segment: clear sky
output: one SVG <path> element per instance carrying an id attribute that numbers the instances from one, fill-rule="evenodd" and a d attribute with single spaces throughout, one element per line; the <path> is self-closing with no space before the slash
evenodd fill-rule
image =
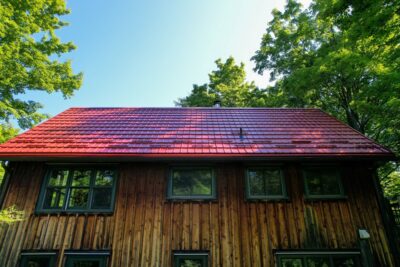
<path id="1" fill-rule="evenodd" d="M 72 60 L 74 71 L 84 73 L 83 87 L 71 98 L 64 100 L 60 94 L 49 95 L 42 93 L 27 94 L 24 98 L 31 98 L 44 104 L 43 112 L 54 115 L 70 107 L 79 106 L 86 107 L 117 106 L 142 107 L 167 107 L 174 106 L 174 100 L 187 95 L 192 88 L 192 83 L 201 84 L 207 82 L 209 72 L 216 68 L 214 62 L 217 58 L 225 59 L 231 55 L 239 62 L 245 62 L 248 75 L 248 79 L 263 87 L 268 83 L 268 75 L 260 76 L 252 72 L 253 64 L 250 59 L 258 48 L 263 34 L 271 17 L 272 8 L 282 9 L 286 1 L 282 0 L 122 0 L 115 1 L 103 0 L 90 1 L 69 0 L 67 5 L 71 10 L 70 14 L 62 18 L 71 24 L 56 33 L 64 41 L 73 41 L 78 48 L 64 57 Z M 307 5 L 311 1 L 303 0 L 303 4 Z"/>

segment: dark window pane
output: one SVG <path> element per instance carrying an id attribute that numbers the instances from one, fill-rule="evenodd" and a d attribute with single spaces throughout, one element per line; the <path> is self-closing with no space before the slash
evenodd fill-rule
<path id="1" fill-rule="evenodd" d="M 113 184 L 114 171 L 112 170 L 101 170 L 97 171 L 95 183 L 96 186 L 112 186 Z"/>
<path id="2" fill-rule="evenodd" d="M 325 257 L 319 257 L 317 258 L 307 258 L 306 263 L 307 261 L 307 267 L 330 267 L 330 263 L 329 258 Z"/>
<path id="3" fill-rule="evenodd" d="M 301 259 L 291 258 L 293 259 L 286 258 L 285 259 L 281 259 L 281 266 L 284 267 L 303 267 L 302 261 Z"/>
<path id="4" fill-rule="evenodd" d="M 22 267 L 53 267 L 50 265 L 51 261 L 50 258 L 46 257 L 29 257 L 25 260 L 23 260 L 23 262 Z"/>
<path id="5" fill-rule="evenodd" d="M 112 193 L 112 189 L 110 188 L 95 188 L 94 190 L 93 188 L 92 207 L 92 208 L 97 209 L 106 209 L 110 208 Z"/>
<path id="6" fill-rule="evenodd" d="M 266 194 L 265 183 L 264 176 L 263 178 L 263 173 L 264 172 L 260 171 L 253 170 L 248 172 L 249 185 L 250 195 L 255 196 L 262 196 Z"/>
<path id="7" fill-rule="evenodd" d="M 175 196 L 189 196 L 193 195 L 204 196 L 208 196 L 212 194 L 212 171 L 208 169 L 200 169 L 196 170 L 174 170 L 172 176 L 172 194 Z"/>
<path id="8" fill-rule="evenodd" d="M 86 208 L 87 206 L 89 191 L 89 189 L 81 188 L 74 188 L 72 189 L 71 189 L 68 207 L 71 208 Z"/>
<path id="9" fill-rule="evenodd" d="M 324 194 L 341 194 L 339 180 L 337 174 L 334 172 L 328 172 L 323 174 L 321 177 L 321 178 L 323 182 L 322 185 L 322 190 Z"/>
<path id="10" fill-rule="evenodd" d="M 203 260 L 201 259 L 179 259 L 178 263 L 178 267 L 203 267 Z"/>
<path id="11" fill-rule="evenodd" d="M 56 209 L 61 208 L 64 206 L 65 197 L 66 193 L 66 188 L 48 188 L 46 191 L 44 202 L 44 208 L 52 208 Z"/>
<path id="12" fill-rule="evenodd" d="M 72 266 L 75 267 L 100 267 L 100 262 L 96 260 L 74 260 Z"/>
<path id="13" fill-rule="evenodd" d="M 261 196 L 284 196 L 283 187 L 283 181 L 280 169 L 260 169 L 256 170 L 248 170 L 248 178 L 249 194 L 254 197 Z"/>
<path id="14" fill-rule="evenodd" d="M 75 170 L 73 174 L 72 186 L 88 186 L 90 185 L 90 181 L 91 171 L 89 170 Z"/>
<path id="15" fill-rule="evenodd" d="M 267 195 L 283 195 L 282 184 L 282 179 L 280 170 L 267 170 L 265 171 L 266 187 L 266 191 Z"/>
<path id="16" fill-rule="evenodd" d="M 334 257 L 333 259 L 334 267 L 354 267 L 358 266 L 354 258 L 346 256 L 348 257 L 342 256 L 344 257 Z"/>
<path id="17" fill-rule="evenodd" d="M 53 170 L 51 173 L 48 184 L 50 186 L 66 186 L 69 172 L 68 170 Z"/>
<path id="18" fill-rule="evenodd" d="M 321 170 L 317 169 L 313 170 L 306 170 L 306 180 L 308 191 L 310 195 L 341 195 L 340 180 L 338 174 L 333 170 Z"/>

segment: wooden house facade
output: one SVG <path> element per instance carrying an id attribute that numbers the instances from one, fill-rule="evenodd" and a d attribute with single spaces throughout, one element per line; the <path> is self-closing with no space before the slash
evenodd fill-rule
<path id="1" fill-rule="evenodd" d="M 25 212 L 25 220 L 13 224 L 0 226 L 0 266 L 82 267 L 155 266 L 201 267 L 206 266 L 276 266 L 280 267 L 397 266 L 396 248 L 389 230 L 376 173 L 377 165 L 394 158 L 392 153 L 324 113 L 315 109 L 141 108 L 72 108 L 0 146 L 0 157 L 8 162 L 4 188 L 1 200 L 2 209 L 14 205 Z"/>

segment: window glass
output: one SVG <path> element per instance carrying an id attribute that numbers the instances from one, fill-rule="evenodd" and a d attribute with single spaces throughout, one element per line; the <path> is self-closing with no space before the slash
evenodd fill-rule
<path id="1" fill-rule="evenodd" d="M 200 259 L 179 259 L 177 267 L 202 267 L 203 265 L 203 261 Z"/>
<path id="2" fill-rule="evenodd" d="M 301 259 L 291 258 L 285 258 L 281 260 L 281 266 L 284 267 L 303 267 L 302 261 Z"/>
<path id="3" fill-rule="evenodd" d="M 73 186 L 88 186 L 90 185 L 91 171 L 89 170 L 76 170 L 73 172 L 72 185 Z"/>
<path id="4" fill-rule="evenodd" d="M 62 186 L 62 187 L 66 186 L 68 177 L 68 170 L 53 170 L 51 173 L 48 185 L 51 186 Z"/>
<path id="5" fill-rule="evenodd" d="M 112 188 L 95 188 L 93 189 L 92 208 L 95 209 L 101 209 L 110 207 L 112 194 Z"/>
<path id="6" fill-rule="evenodd" d="M 57 168 L 49 170 L 45 185 L 42 189 L 38 209 L 38 211 L 53 211 L 51 212 L 62 211 L 84 212 L 91 211 L 112 211 L 115 192 L 115 170 L 111 169 L 81 168 L 65 167 L 67 168 Z"/>
<path id="7" fill-rule="evenodd" d="M 21 254 L 21 262 L 20 266 L 23 267 L 54 267 L 55 265 L 56 253 L 50 255 L 38 252 L 36 253 L 31 253 L 28 255 Z"/>
<path id="8" fill-rule="evenodd" d="M 97 170 L 95 184 L 97 186 L 113 186 L 114 172 L 113 170 L 99 170 L 98 172 Z"/>
<path id="9" fill-rule="evenodd" d="M 91 260 L 74 260 L 72 264 L 73 267 L 100 267 L 100 263 L 99 261 Z"/>
<path id="10" fill-rule="evenodd" d="M 65 266 L 68 267 L 106 267 L 107 261 L 107 256 L 103 255 L 98 255 L 92 254 L 89 252 L 85 255 L 77 255 L 71 254 L 67 255 L 66 260 L 66 262 Z"/>
<path id="11" fill-rule="evenodd" d="M 252 168 L 247 170 L 246 181 L 246 187 L 247 197 L 251 199 L 279 198 L 286 198 L 286 193 L 285 186 L 282 171 L 279 167 L 275 168 L 269 167 L 271 168 Z"/>
<path id="12" fill-rule="evenodd" d="M 306 194 L 309 196 L 343 196 L 343 191 L 339 172 L 337 170 L 330 168 L 308 168 L 304 170 L 304 174 L 306 190 Z"/>
<path id="13" fill-rule="evenodd" d="M 303 252 L 299 251 L 298 254 L 294 255 L 291 252 L 290 255 L 285 255 L 285 253 L 280 254 L 279 252 L 277 253 L 278 265 L 280 267 L 361 267 L 359 259 L 359 252 Z"/>
<path id="14" fill-rule="evenodd" d="M 206 253 L 196 253 L 194 250 L 193 252 L 175 253 L 174 256 L 174 267 L 207 267 L 208 265 L 208 254 Z"/>
<path id="15" fill-rule="evenodd" d="M 172 169 L 170 177 L 170 184 L 169 197 L 184 198 L 209 198 L 213 197 L 215 189 L 214 188 L 214 181 L 213 170 L 208 168 L 201 168 L 195 169 L 183 168 L 181 169 Z"/>
<path id="16" fill-rule="evenodd" d="M 314 257 L 310 258 L 307 258 L 307 267 L 330 267 L 330 261 L 328 257 Z"/>
<path id="17" fill-rule="evenodd" d="M 333 260 L 334 267 L 351 267 L 360 266 L 358 265 L 357 264 L 357 258 L 345 256 L 340 256 L 342 257 L 334 257 Z"/>
<path id="18" fill-rule="evenodd" d="M 48 188 L 46 191 L 46 193 L 44 203 L 44 208 L 51 209 L 59 209 L 63 208 L 67 189 L 65 188 Z"/>
<path id="19" fill-rule="evenodd" d="M 262 171 L 249 171 L 248 173 L 249 187 L 250 191 L 250 195 L 257 196 L 261 196 L 266 195 L 265 182 L 264 176 Z"/>
<path id="20" fill-rule="evenodd" d="M 70 193 L 70 195 L 68 207 L 71 208 L 77 208 L 86 209 L 89 195 L 89 188 L 71 188 Z"/>

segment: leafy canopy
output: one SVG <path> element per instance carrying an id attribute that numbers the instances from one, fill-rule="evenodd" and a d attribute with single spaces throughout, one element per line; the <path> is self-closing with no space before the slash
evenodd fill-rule
<path id="1" fill-rule="evenodd" d="M 300 107 L 316 106 L 325 110 L 345 121 L 352 127 L 391 147 L 400 152 L 400 121 L 396 115 L 400 113 L 400 76 L 399 67 L 400 31 L 399 2 L 380 0 L 350 1 L 314 0 L 309 9 L 304 10 L 298 2 L 289 0 L 283 12 L 277 10 L 273 10 L 273 18 L 264 34 L 260 48 L 252 59 L 256 64 L 255 70 L 259 72 L 270 71 L 270 80 L 276 81 L 275 90 L 281 94 L 280 105 Z"/>
<path id="2" fill-rule="evenodd" d="M 212 107 L 214 103 L 217 99 L 222 102 L 224 106 L 229 107 L 266 106 L 266 102 L 265 94 L 255 86 L 254 82 L 246 82 L 246 74 L 243 63 L 237 65 L 233 57 L 229 57 L 224 63 L 221 59 L 216 60 L 217 69 L 213 71 L 209 74 L 209 83 L 198 85 L 194 84 L 191 92 L 187 97 L 178 99 L 175 104 L 178 106 L 187 107 Z"/>
<path id="3" fill-rule="evenodd" d="M 55 31 L 68 24 L 59 19 L 60 17 L 69 13 L 64 0 L 0 0 L 0 143 L 3 143 L 18 133 L 18 129 L 11 124 L 12 119 L 17 121 L 20 128 L 25 129 L 30 128 L 48 116 L 39 112 L 42 105 L 38 102 L 31 100 L 22 100 L 21 96 L 28 91 L 43 91 L 49 93 L 59 92 L 66 98 L 72 96 L 74 91 L 80 88 L 82 81 L 82 73 L 74 74 L 72 70 L 70 61 L 61 61 L 60 56 L 76 48 L 71 42 L 64 43 L 56 36 Z M 0 211 L 0 222 L 12 223 L 23 219 L 23 211 L 19 211 L 14 206 Z M 2 185 L 4 170 L 0 167 L 1 174 L 0 189 Z"/>
<path id="4" fill-rule="evenodd" d="M 0 143 L 5 141 L 16 134 L 17 130 L 9 122 L 14 119 L 18 122 L 19 128 L 26 129 L 43 120 L 47 116 L 37 111 L 43 106 L 39 102 L 28 100 L 23 100 L 19 97 L 29 90 L 44 91 L 48 93 L 60 92 L 66 98 L 72 96 L 74 91 L 81 86 L 82 74 L 73 74 L 70 61 L 60 61 L 59 56 L 76 48 L 71 42 L 64 43 L 56 36 L 55 31 L 68 24 L 59 19 L 60 17 L 69 13 L 64 0 L 38 0 L 20 1 L 0 0 L 0 124 Z"/>

